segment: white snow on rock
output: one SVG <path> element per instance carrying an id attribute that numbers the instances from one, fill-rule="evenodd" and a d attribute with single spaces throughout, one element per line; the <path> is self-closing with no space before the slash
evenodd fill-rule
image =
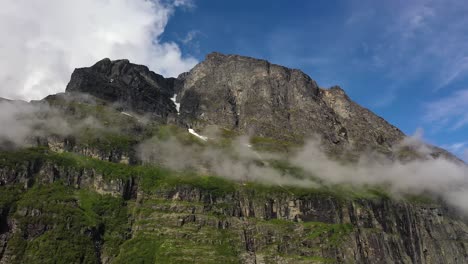
<path id="1" fill-rule="evenodd" d="M 139 118 L 132 115 L 126 112 L 121 112 L 122 115 L 126 115 L 127 116 L 135 119 L 139 122 L 141 122 L 141 120 Z"/>
<path id="2" fill-rule="evenodd" d="M 176 107 L 177 113 L 179 114 L 180 107 L 180 103 L 177 103 L 176 100 L 177 94 L 174 94 L 174 95 L 171 99 L 174 103 Z"/>
<path id="3" fill-rule="evenodd" d="M 188 130 L 190 134 L 191 134 L 203 140 L 203 141 L 207 141 L 208 139 L 208 137 L 200 135 L 193 130 L 194 129 L 190 128 Z"/>
<path id="4" fill-rule="evenodd" d="M 121 114 L 131 117 L 135 117 L 130 114 L 125 112 L 121 112 Z"/>

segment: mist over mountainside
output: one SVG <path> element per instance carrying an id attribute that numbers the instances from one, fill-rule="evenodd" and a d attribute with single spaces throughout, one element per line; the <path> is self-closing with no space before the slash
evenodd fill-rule
<path id="1" fill-rule="evenodd" d="M 312 135 L 324 140 L 327 150 L 336 150 L 339 154 L 348 149 L 355 151 L 376 150 L 380 152 L 390 154 L 393 146 L 402 141 L 405 136 L 400 130 L 366 109 L 353 102 L 339 86 L 328 89 L 321 89 L 309 76 L 298 70 L 290 69 L 262 60 L 235 55 L 225 55 L 218 53 L 212 53 L 206 56 L 206 60 L 200 63 L 189 72 L 182 74 L 177 78 L 166 78 L 148 71 L 148 67 L 132 64 L 128 60 L 112 61 L 106 59 L 89 68 L 76 69 L 67 88 L 68 93 L 74 91 L 91 94 L 101 99 L 120 104 L 125 108 L 142 113 L 149 113 L 160 116 L 164 122 L 178 111 L 173 103 L 180 104 L 180 112 L 176 118 L 179 125 L 200 129 L 208 125 L 214 125 L 246 134 L 288 140 L 293 142 L 302 143 Z M 440 155 L 451 156 L 445 151 L 428 145 L 432 150 L 431 155 L 435 157 Z M 176 102 L 170 102 L 174 95 Z"/>
<path id="2" fill-rule="evenodd" d="M 103 59 L 92 66 L 74 70 L 65 92 L 27 103 L 0 99 L 0 193 L 0 263 L 48 263 L 60 254 L 63 261 L 86 263 L 128 263 L 135 262 L 188 263 L 195 261 L 206 263 L 400 263 L 462 263 L 468 260 L 468 169 L 465 163 L 443 149 L 424 143 L 417 135 L 409 137 L 377 115 L 353 102 L 340 87 L 322 88 L 303 72 L 249 57 L 212 53 L 190 71 L 175 78 L 166 78 L 128 60 Z"/>

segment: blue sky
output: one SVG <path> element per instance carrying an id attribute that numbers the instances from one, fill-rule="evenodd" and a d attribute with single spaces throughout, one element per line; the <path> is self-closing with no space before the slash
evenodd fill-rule
<path id="1" fill-rule="evenodd" d="M 303 70 L 325 88 L 338 84 L 356 101 L 402 129 L 409 136 L 422 129 L 424 140 L 446 148 L 468 161 L 468 2 L 461 0 L 288 0 L 235 0 L 118 0 L 106 1 L 88 0 L 72 1 L 54 0 L 32 1 L 0 1 L 0 35 L 5 36 L 0 43 L 0 97 L 25 100 L 40 99 L 50 94 L 63 92 L 74 68 L 88 66 L 105 57 L 116 59 L 126 58 L 135 63 L 147 65 L 150 69 L 166 76 L 175 76 L 190 69 L 208 53 L 214 51 L 263 58 L 275 63 Z"/>
<path id="2" fill-rule="evenodd" d="M 201 61 L 207 53 L 214 51 L 251 56 L 266 59 L 274 63 L 301 69 L 324 87 L 339 85 L 357 102 L 378 114 L 410 135 L 423 128 L 425 141 L 447 148 L 463 158 L 468 158 L 468 110 L 468 13 L 468 1 L 352 1 L 320 1 L 272 1 L 219 1 L 197 0 L 189 7 L 185 6 L 173 14 L 160 38 L 164 42 L 174 41 L 180 46 L 183 56 L 192 56 Z"/>

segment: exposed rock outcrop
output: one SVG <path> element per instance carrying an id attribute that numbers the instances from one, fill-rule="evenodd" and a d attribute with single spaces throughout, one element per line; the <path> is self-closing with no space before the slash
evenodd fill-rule
<path id="1" fill-rule="evenodd" d="M 435 204 L 414 204 L 403 202 L 395 202 L 386 198 L 371 200 L 360 200 L 348 201 L 321 194 L 312 194 L 300 197 L 285 193 L 279 193 L 262 196 L 255 192 L 243 191 L 217 196 L 195 188 L 181 186 L 158 195 L 141 197 L 140 207 L 154 209 L 154 214 L 140 215 L 139 221 L 144 224 L 134 226 L 136 236 L 161 228 L 163 234 L 169 237 L 182 230 L 187 230 L 187 236 L 194 240 L 207 239 L 207 244 L 217 243 L 203 236 L 207 229 L 213 228 L 228 233 L 232 236 L 231 244 L 242 259 L 242 263 L 438 263 L 463 263 L 468 261 L 468 227 L 465 221 L 453 215 L 453 213 Z M 196 232 L 188 230 L 201 230 Z"/>
<path id="2" fill-rule="evenodd" d="M 168 115 L 176 113 L 175 105 L 170 99 L 174 93 L 174 86 L 177 80 L 173 78 L 166 78 L 151 71 L 146 66 L 133 64 L 126 60 L 111 61 L 110 59 L 104 59 L 89 68 L 81 68 L 74 71 L 66 90 L 68 92 L 78 92 L 90 94 L 104 100 L 115 103 L 121 106 L 123 110 L 129 110 L 141 113 L 150 114 L 154 117 L 162 120 L 166 120 Z"/>
<path id="3" fill-rule="evenodd" d="M 242 56 L 214 53 L 207 55 L 205 60 L 196 66 L 185 76 L 185 80 L 181 95 L 181 117 L 187 123 L 197 127 L 201 127 L 207 124 L 216 124 L 227 128 L 262 136 L 291 140 L 300 140 L 313 135 L 317 135 L 325 139 L 326 144 L 329 148 L 342 150 L 346 147 L 352 147 L 356 149 L 373 148 L 389 151 L 390 147 L 405 137 L 402 132 L 368 110 L 361 107 L 348 98 L 342 89 L 338 87 L 327 89 L 320 88 L 315 81 L 301 71 L 272 64 L 267 61 Z"/>
<path id="4" fill-rule="evenodd" d="M 367 150 L 377 151 L 392 156 L 395 146 L 406 136 L 400 130 L 372 112 L 351 100 L 341 88 L 336 86 L 329 89 L 320 88 L 315 81 L 301 71 L 269 63 L 268 61 L 236 55 L 226 55 L 212 52 L 189 72 L 181 74 L 178 78 L 166 78 L 151 71 L 145 66 L 133 64 L 126 60 L 111 61 L 105 58 L 89 68 L 81 68 L 75 70 L 67 87 L 67 92 L 87 93 L 124 109 L 151 116 L 163 122 L 176 123 L 184 127 L 201 129 L 208 125 L 214 125 L 247 134 L 268 137 L 300 143 L 305 139 L 316 136 L 323 140 L 323 146 L 331 153 L 339 155 L 346 151 L 354 151 L 361 152 Z M 439 149 L 432 147 L 432 157 L 443 156 L 456 160 L 453 156 Z M 176 104 L 180 104 L 179 114 Z"/>

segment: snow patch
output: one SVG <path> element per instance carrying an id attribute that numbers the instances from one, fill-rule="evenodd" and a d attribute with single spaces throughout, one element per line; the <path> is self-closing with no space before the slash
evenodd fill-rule
<path id="1" fill-rule="evenodd" d="M 135 118 L 134 117 L 134 116 L 130 114 L 125 112 L 121 112 L 121 114 L 131 117 Z"/>
<path id="2" fill-rule="evenodd" d="M 203 140 L 203 141 L 207 141 L 208 139 L 208 137 L 200 135 L 193 130 L 194 129 L 190 128 L 188 130 L 190 134 L 191 134 Z"/>
<path id="3" fill-rule="evenodd" d="M 174 95 L 171 99 L 174 103 L 175 104 L 178 115 L 179 115 L 180 105 L 180 103 L 177 103 L 176 100 L 177 94 L 174 94 Z"/>

